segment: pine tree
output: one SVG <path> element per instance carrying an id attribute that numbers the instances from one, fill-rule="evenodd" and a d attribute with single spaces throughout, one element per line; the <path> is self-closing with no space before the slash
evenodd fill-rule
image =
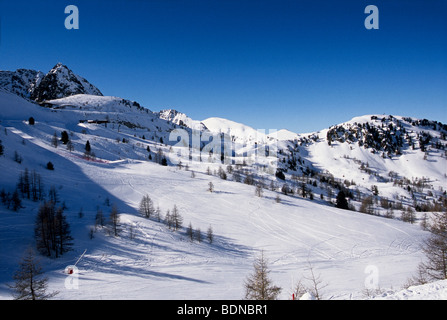
<path id="1" fill-rule="evenodd" d="M 67 132 L 68 131 L 62 131 L 61 134 L 61 140 L 64 145 L 66 145 L 69 141 L 69 136 Z"/>
<path id="2" fill-rule="evenodd" d="M 34 251 L 30 247 L 26 252 L 19 264 L 19 268 L 15 273 L 13 277 L 15 284 L 9 287 L 13 290 L 13 298 L 16 300 L 45 300 L 54 297 L 58 292 L 47 293 L 47 288 L 48 278 L 44 277 L 39 261 L 36 258 Z"/>
<path id="3" fill-rule="evenodd" d="M 261 252 L 261 256 L 256 258 L 254 264 L 254 272 L 251 276 L 247 278 L 244 284 L 245 288 L 245 299 L 250 300 L 276 300 L 278 296 L 282 289 L 280 287 L 274 286 L 268 276 L 269 276 L 270 271 L 268 267 L 266 259 L 263 252 Z"/>
<path id="4" fill-rule="evenodd" d="M 84 154 L 86 158 L 89 158 L 91 155 L 91 146 L 89 141 L 88 139 L 85 146 L 85 150 Z"/>
<path id="5" fill-rule="evenodd" d="M 337 195 L 336 200 L 336 207 L 342 209 L 348 210 L 349 209 L 348 202 L 347 202 L 345 193 L 344 193 L 341 189 Z"/>

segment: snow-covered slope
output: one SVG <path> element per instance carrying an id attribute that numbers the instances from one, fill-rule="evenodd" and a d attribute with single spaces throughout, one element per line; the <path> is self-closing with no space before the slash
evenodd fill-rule
<path id="1" fill-rule="evenodd" d="M 269 133 L 262 130 L 258 131 L 258 130 L 246 125 L 226 119 L 216 117 L 212 117 L 202 121 L 209 130 L 213 132 L 221 133 L 227 135 L 231 137 L 233 141 L 241 143 L 267 142 L 266 134 Z"/>
<path id="2" fill-rule="evenodd" d="M 162 154 L 174 158 L 183 147 L 167 144 L 170 131 L 179 126 L 134 102 L 114 97 L 81 94 L 49 101 L 46 108 L 0 89 L 0 139 L 4 148 L 4 155 L 0 157 L 0 190 L 12 193 L 25 169 L 40 175 L 47 193 L 53 186 L 66 207 L 65 211 L 74 239 L 73 250 L 56 259 L 42 257 L 43 268 L 50 280 L 48 289 L 60 291 L 56 299 L 238 299 L 243 297 L 243 282 L 251 272 L 254 259 L 262 249 L 269 262 L 273 282 L 282 287 L 280 299 L 290 299 L 298 280 L 309 277 L 310 267 L 327 285 L 322 292 L 325 299 L 363 299 L 366 280 L 370 270 L 378 271 L 377 285 L 383 290 L 400 288 L 416 271 L 417 266 L 424 257 L 419 246 L 430 233 L 421 229 L 418 222 L 411 224 L 400 221 L 397 209 L 395 219 L 335 208 L 333 204 L 337 188 L 321 179 L 328 171 L 340 179 L 356 181 L 347 188 L 354 191 L 358 187 L 363 195 L 371 194 L 370 184 L 379 184 L 379 195 L 406 197 L 405 204 L 413 204 L 409 190 L 384 179 L 391 170 L 393 179 L 413 172 L 425 175 L 435 187 L 418 189 L 416 200 L 429 202 L 442 196 L 440 188 L 445 181 L 445 158 L 441 150 L 429 148 L 426 160 L 421 150 L 402 147 L 401 154 L 387 158 L 353 142 L 334 140 L 328 145 L 327 129 L 317 133 L 278 142 L 279 168 L 284 170 L 285 181 L 256 165 L 238 165 L 209 158 L 183 158 L 183 166 L 159 165 Z M 7 286 L 25 249 L 34 245 L 34 225 L 39 203 L 25 198 L 17 213 L 0 203 L 0 298 L 11 299 L 11 291 Z M 147 193 L 163 216 L 176 205 L 183 218 L 183 228 L 174 232 L 156 218 L 146 219 L 137 212 L 140 201 Z M 202 122 L 213 132 L 230 133 L 242 144 L 255 141 L 255 129 L 223 119 L 211 118 Z M 100 210 L 107 218 L 114 204 L 120 214 L 119 236 L 112 236 L 107 226 L 95 226 L 95 218 Z M 417 135 L 416 130 L 431 132 L 433 141 L 443 143 L 442 131 L 406 121 L 405 125 L 410 135 Z M 189 224 L 203 233 L 203 242 L 191 241 L 185 232 Z M 62 131 L 68 131 L 73 150 L 60 142 L 54 147 L 52 136 L 60 137 Z M 86 249 L 86 253 L 77 265 L 77 273 L 72 277 L 63 272 L 66 267 L 75 263 Z M 303 182 L 314 195 L 313 200 L 298 193 Z M 256 195 L 256 186 L 249 182 L 248 176 L 264 186 L 261 197 Z M 205 234 L 209 226 L 214 230 L 214 242 L 208 243 Z M 280 189 L 286 183 L 296 191 L 286 195 Z M 91 145 L 94 157 L 84 155 L 87 140 Z M 368 162 L 369 173 L 360 168 L 362 162 Z M 433 293 L 432 298 L 442 298 L 446 295 Z M 356 206 L 361 203 L 354 198 L 349 201 Z M 50 160 L 55 170 L 45 168 Z M 31 116 L 36 120 L 33 126 L 28 121 Z M 306 167 L 315 172 L 304 175 Z M 230 173 L 229 164 L 239 176 Z M 209 191 L 210 181 L 214 186 L 214 192 Z M 371 123 L 371 116 L 365 116 L 364 120 Z M 390 294 L 381 298 L 396 298 Z M 440 292 L 441 285 L 433 288 Z M 221 170 L 227 172 L 224 179 Z"/>

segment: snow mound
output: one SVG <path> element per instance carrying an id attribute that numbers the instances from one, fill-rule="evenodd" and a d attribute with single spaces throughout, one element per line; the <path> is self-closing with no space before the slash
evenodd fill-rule
<path id="1" fill-rule="evenodd" d="M 388 291 L 378 296 L 371 298 L 374 300 L 447 300 L 447 280 L 442 280 L 422 285 L 414 286 L 409 287 L 409 288 L 394 292 L 392 291 Z"/>

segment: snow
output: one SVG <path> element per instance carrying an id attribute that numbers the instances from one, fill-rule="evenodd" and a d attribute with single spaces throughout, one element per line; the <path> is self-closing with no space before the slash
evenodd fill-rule
<path id="1" fill-rule="evenodd" d="M 307 276 L 310 268 L 327 284 L 322 296 L 327 299 L 364 299 L 365 280 L 371 266 L 378 271 L 378 285 L 384 293 L 374 299 L 446 299 L 446 281 L 399 290 L 415 272 L 423 256 L 420 246 L 429 233 L 421 229 L 419 225 L 335 208 L 322 201 L 281 195 L 279 204 L 274 200 L 279 193 L 265 189 L 262 197 L 255 196 L 255 187 L 205 174 L 208 167 L 216 171 L 222 164 L 186 160 L 190 171 L 171 166 L 161 166 L 147 159 L 147 145 L 155 152 L 159 148 L 169 155 L 169 146 L 156 142 L 159 137 L 167 138 L 169 130 L 175 127 L 172 123 L 143 108 L 137 108 L 122 98 L 90 95 L 78 95 L 50 101 L 62 109 L 44 108 L 0 90 L 0 139 L 5 148 L 5 155 L 0 158 L 1 188 L 13 191 L 19 175 L 25 168 L 39 172 L 47 189 L 54 185 L 68 208 L 65 212 L 75 240 L 73 250 L 56 259 L 42 257 L 44 270 L 49 278 L 49 290 L 59 291 L 55 299 L 240 299 L 244 293 L 243 282 L 251 272 L 255 257 L 263 250 L 271 270 L 270 276 L 275 284 L 283 288 L 280 299 L 291 299 L 296 282 Z M 365 188 L 376 182 L 373 178 L 352 168 L 352 160 L 343 158 L 344 153 L 367 162 L 383 173 L 393 170 L 403 175 L 410 173 L 439 178 L 438 185 L 446 184 L 442 179 L 444 160 L 420 166 L 419 154 L 408 153 L 398 160 L 379 160 L 368 152 L 355 148 L 351 150 L 348 145 L 330 146 L 323 140 L 308 146 L 308 160 L 339 175 L 364 182 Z M 0 299 L 11 299 L 10 283 L 22 253 L 33 241 L 34 218 L 39 204 L 25 199 L 21 210 L 13 212 L 0 205 Z M 189 241 L 184 229 L 172 232 L 161 222 L 145 219 L 138 212 L 139 202 L 147 193 L 164 215 L 176 205 L 184 219 L 184 227 L 200 228 L 204 237 L 203 242 Z M 257 131 L 247 126 L 223 119 L 211 118 L 202 122 L 212 132 L 230 132 L 243 142 L 255 141 Z M 121 218 L 120 235 L 115 237 L 99 226 L 91 240 L 90 234 L 98 208 L 108 217 L 111 209 L 109 203 L 117 206 Z M 75 149 L 72 153 L 61 144 L 55 149 L 50 142 L 53 133 L 68 130 Z M 89 139 L 97 161 L 88 161 L 83 156 L 83 147 Z M 107 115 L 111 122 L 107 126 L 79 122 L 79 120 L 104 119 Z M 75 263 L 86 249 L 85 255 L 77 264 L 73 276 L 63 273 L 66 267 Z M 204 236 L 209 225 L 213 228 L 215 239 L 210 245 Z M 13 161 L 14 150 L 24 158 L 21 164 Z M 54 163 L 55 171 L 45 170 L 47 161 Z M 26 122 L 31 115 L 37 119 L 33 127 Z M 383 190 L 392 194 L 397 190 L 388 185 Z M 208 192 L 208 182 L 214 183 L 215 192 Z M 122 123 L 131 123 L 137 126 L 127 126 Z M 319 137 L 326 137 L 323 130 Z"/>

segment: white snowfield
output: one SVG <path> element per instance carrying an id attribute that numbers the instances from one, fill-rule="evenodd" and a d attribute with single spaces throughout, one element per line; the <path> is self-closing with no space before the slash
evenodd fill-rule
<path id="1" fill-rule="evenodd" d="M 58 100 L 66 107 L 59 109 L 43 108 L 0 90 L 0 137 L 6 153 L 0 159 L 0 189 L 13 190 L 20 174 L 26 167 L 39 173 L 47 190 L 53 185 L 67 208 L 64 212 L 70 225 L 74 241 L 73 250 L 56 259 L 41 257 L 41 262 L 49 282 L 49 291 L 59 291 L 54 299 L 222 299 L 242 299 L 244 295 L 244 281 L 253 271 L 253 260 L 263 251 L 271 271 L 270 276 L 274 284 L 283 287 L 279 299 L 290 299 L 298 282 L 308 283 L 311 270 L 322 281 L 321 295 L 326 299 L 447 299 L 447 281 L 441 281 L 400 291 L 424 258 L 420 245 L 429 234 L 418 225 L 336 208 L 319 199 L 309 200 L 265 189 L 261 197 L 256 196 L 254 186 L 223 179 L 206 173 L 209 166 L 211 171 L 218 170 L 221 164 L 195 161 L 186 162 L 189 169 L 160 165 L 147 160 L 147 145 L 155 153 L 160 149 L 169 155 L 169 146 L 158 143 L 158 138 L 168 136 L 165 132 L 173 126 L 149 112 L 129 107 L 118 98 L 81 95 Z M 25 199 L 19 212 L 10 211 L 0 204 L 0 299 L 12 299 L 9 285 L 25 248 L 34 245 L 34 223 L 39 204 Z M 176 205 L 183 218 L 183 229 L 173 232 L 162 222 L 142 217 L 138 212 L 139 203 L 146 193 L 153 199 L 155 207 L 159 207 L 163 216 Z M 95 216 L 100 209 L 107 219 L 113 203 L 120 212 L 120 234 L 115 237 L 104 227 L 98 227 L 90 239 L 90 231 L 95 228 Z M 325 141 L 322 146 L 309 147 L 309 156 L 332 169 Z M 68 130 L 75 150 L 71 152 L 61 143 L 55 149 L 51 144 L 52 134 Z M 200 228 L 203 238 L 201 242 L 189 240 L 185 230 L 190 223 L 194 229 Z M 82 157 L 87 139 L 96 155 L 95 162 Z M 103 119 L 107 116 L 112 121 L 106 126 L 78 121 Z M 75 263 L 86 249 L 85 254 L 76 265 L 71 276 L 63 270 Z M 210 244 L 206 238 L 206 231 L 211 225 L 215 239 Z M 138 123 L 137 127 L 119 126 L 117 121 Z M 13 160 L 15 150 L 23 159 L 20 164 Z M 44 168 L 49 160 L 54 164 L 54 172 Z M 382 292 L 374 296 L 365 294 L 367 289 Z M 30 126 L 27 121 L 30 116 L 35 117 L 36 125 Z M 354 178 L 373 179 L 356 172 Z M 432 167 L 425 167 L 421 174 L 429 174 Z M 389 171 L 388 162 L 384 160 L 382 169 Z M 214 192 L 208 191 L 210 181 L 214 184 Z M 209 128 L 214 120 L 202 121 Z M 390 187 L 384 189 L 391 194 L 397 191 Z M 368 156 L 357 150 L 356 157 Z M 441 170 L 444 161 L 435 170 Z M 281 202 L 274 201 L 278 194 Z M 395 164 L 394 171 L 402 165 Z M 228 120 L 219 130 L 228 125 Z"/>

